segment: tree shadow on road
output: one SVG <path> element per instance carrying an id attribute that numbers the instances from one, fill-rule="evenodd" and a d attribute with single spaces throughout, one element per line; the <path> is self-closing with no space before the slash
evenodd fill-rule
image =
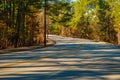
<path id="1" fill-rule="evenodd" d="M 56 55 L 50 56 L 42 59 L 38 59 L 30 62 L 24 63 L 1 69 L 0 70 L 0 80 L 119 80 L 120 78 L 120 63 L 119 65 L 120 59 L 120 50 L 115 46 L 104 44 L 81 44 L 84 45 L 80 48 L 78 48 L 79 46 L 79 44 L 64 44 L 59 45 L 56 45 L 50 49 L 46 49 L 38 50 L 40 49 L 29 51 L 35 54 L 33 54 L 29 53 L 25 55 L 21 55 L 22 57 L 35 56 L 39 56 L 51 54 L 56 54 L 54 53 L 58 52 Z M 20 56 L 20 54 L 16 54 L 16 56 L 14 54 L 14 58 L 17 56 Z M 11 58 L 7 59 L 6 57 L 5 59 L 7 60 L 11 60 Z M 46 53 L 43 51 L 47 51 Z M 22 58 L 23 60 L 25 59 L 23 58 Z M 13 59 L 13 60 L 17 60 L 15 59 Z M 5 57 L 5 55 L 3 56 Z M 8 56 L 10 56 L 9 54 Z M 75 49 L 76 48 L 78 49 Z M 21 57 L 20 58 L 21 60 Z M 15 72 L 12 72 L 13 71 Z"/>

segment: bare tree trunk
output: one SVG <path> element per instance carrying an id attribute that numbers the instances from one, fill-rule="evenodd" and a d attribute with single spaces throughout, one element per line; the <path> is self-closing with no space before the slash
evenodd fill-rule
<path id="1" fill-rule="evenodd" d="M 64 28 L 65 27 L 61 26 L 61 35 L 64 36 Z"/>
<path id="2" fill-rule="evenodd" d="M 117 40 L 119 46 L 120 44 L 120 32 L 118 32 L 117 35 L 117 39 L 118 41 Z"/>
<path id="3" fill-rule="evenodd" d="M 21 17 L 21 21 L 22 25 L 21 23 L 22 27 L 21 25 L 22 29 L 22 46 L 26 45 L 25 44 L 25 14 L 24 10 L 22 10 Z M 23 4 L 23 6 L 24 6 L 24 5 Z"/>
<path id="4" fill-rule="evenodd" d="M 18 43 L 19 34 L 19 30 L 21 25 L 21 2 L 19 2 L 18 7 L 17 17 L 16 20 L 16 27 L 15 40 L 14 47 L 17 47 Z"/>

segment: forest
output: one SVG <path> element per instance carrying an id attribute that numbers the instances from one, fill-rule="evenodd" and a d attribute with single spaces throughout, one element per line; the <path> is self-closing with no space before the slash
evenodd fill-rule
<path id="1" fill-rule="evenodd" d="M 119 45 L 120 45 L 120 0 L 72 0 L 0 0 L 0 49 L 2 49 L 14 47 L 28 46 L 37 45 L 43 44 L 44 42 L 44 16 L 45 9 L 46 11 L 46 27 L 47 34 L 55 34 L 65 36 L 81 38 L 90 39 L 98 41 L 103 41 L 113 43 Z M 46 5 L 45 6 L 45 1 L 46 1 Z"/>

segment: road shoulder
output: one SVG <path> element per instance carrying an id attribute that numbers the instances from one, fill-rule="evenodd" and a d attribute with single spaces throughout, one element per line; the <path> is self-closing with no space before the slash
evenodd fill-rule
<path id="1" fill-rule="evenodd" d="M 8 53 L 15 52 L 24 51 L 36 49 L 40 48 L 44 48 L 44 45 L 39 45 L 41 46 L 32 46 L 24 47 L 12 48 L 0 50 L 0 54 Z M 47 44 L 47 48 L 48 46 L 52 46 L 57 43 L 53 40 L 49 38 L 50 39 L 46 39 L 48 40 Z"/>

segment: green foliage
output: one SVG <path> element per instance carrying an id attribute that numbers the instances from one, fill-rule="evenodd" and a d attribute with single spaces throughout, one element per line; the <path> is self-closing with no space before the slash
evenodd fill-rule
<path id="1" fill-rule="evenodd" d="M 48 14 L 50 17 L 52 24 L 51 26 L 58 27 L 59 27 L 58 31 L 58 35 L 60 33 L 62 36 L 63 32 L 63 28 L 61 27 L 69 27 L 69 22 L 72 16 L 70 3 L 65 0 L 60 0 L 62 1 L 57 0 L 53 3 L 49 3 L 50 8 L 49 9 L 49 13 Z M 56 32 L 56 30 L 53 30 L 53 32 Z M 60 32 L 61 30 L 61 34 Z"/>
<path id="2" fill-rule="evenodd" d="M 75 37 L 84 38 L 94 39 L 99 40 L 106 41 L 114 43 L 116 43 L 119 36 L 116 34 L 120 32 L 120 1 L 118 0 L 78 0 L 74 2 L 72 2 L 69 0 L 47 0 L 47 25 L 50 33 L 64 35 Z M 37 18 L 36 20 L 36 13 L 40 13 L 44 13 L 44 0 L 1 0 L 0 3 L 0 33 L 1 31 L 0 35 L 1 41 L 4 41 L 5 43 L 3 47 L 11 45 L 13 46 L 13 43 L 18 43 L 17 46 L 20 45 L 24 46 L 27 41 L 27 43 L 30 41 L 29 45 L 30 44 L 32 45 L 34 39 L 39 33 L 39 29 L 41 32 L 45 32 L 43 31 L 43 27 L 42 28 L 38 26 L 43 26 L 43 25 L 42 19 L 41 21 L 39 25 Z M 41 19 L 44 18 L 43 17 L 44 15 L 42 14 Z M 16 36 L 19 38 L 18 39 L 14 37 Z"/>
<path id="3" fill-rule="evenodd" d="M 62 14 L 61 16 L 63 17 L 59 17 L 59 13 L 60 15 L 62 11 L 65 12 L 65 8 L 60 9 L 61 7 L 64 7 L 64 5 L 60 6 L 60 2 L 56 3 L 55 8 L 52 8 L 54 12 L 50 13 L 54 15 L 51 15 L 53 19 L 53 24 L 57 22 L 59 26 L 60 25 L 65 27 L 67 26 L 62 25 L 63 23 L 68 24 L 68 28 L 71 34 L 70 36 L 77 37 L 93 39 L 99 40 L 106 41 L 114 43 L 118 42 L 117 41 L 117 37 L 116 35 L 118 31 L 119 33 L 120 27 L 120 10 L 119 8 L 120 4 L 119 0 L 78 0 L 76 1 L 68 4 L 71 6 L 69 11 L 72 17 L 68 17 L 70 18 L 67 20 L 66 19 L 68 16 L 68 14 L 64 16 Z M 61 19 L 64 19 L 62 24 L 61 21 L 62 23 Z M 63 1 L 65 4 L 64 0 Z M 60 10 L 59 12 L 59 8 Z M 61 32 L 63 32 L 62 30 Z M 65 31 L 64 33 L 66 33 Z M 65 20 L 67 21 L 64 21 Z"/>
<path id="4" fill-rule="evenodd" d="M 71 18 L 70 8 L 71 10 L 69 3 L 64 0 L 63 0 L 60 2 L 58 1 L 53 4 L 52 5 L 50 9 L 50 13 L 49 14 L 51 17 L 51 19 L 53 23 L 56 22 L 64 26 L 67 26 L 66 22 L 67 24 L 68 22 Z"/>
<path id="5" fill-rule="evenodd" d="M 112 11 L 111 16 L 114 20 L 114 27 L 117 32 L 120 32 L 120 10 L 119 5 L 120 7 L 120 1 L 118 0 L 114 0 L 110 2 L 111 8 L 112 6 Z"/>

